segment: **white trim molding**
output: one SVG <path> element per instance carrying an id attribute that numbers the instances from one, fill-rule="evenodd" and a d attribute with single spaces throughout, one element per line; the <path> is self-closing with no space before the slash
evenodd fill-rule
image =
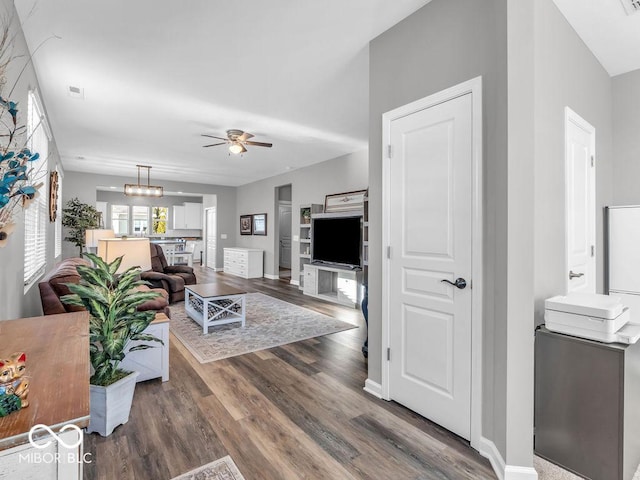
<path id="1" fill-rule="evenodd" d="M 277 275 L 267 274 L 265 273 L 263 276 L 268 279 L 274 280 L 278 280 L 281 278 Z"/>
<path id="2" fill-rule="evenodd" d="M 506 465 L 502 456 L 493 442 L 484 437 L 480 437 L 478 452 L 489 460 L 494 471 L 499 480 L 538 480 L 538 475 L 536 471 L 533 467 L 525 467 L 509 465 Z"/>
<path id="3" fill-rule="evenodd" d="M 369 379 L 365 379 L 365 385 L 363 389 L 366 392 L 380 399 L 382 399 L 382 385 Z"/>
<path id="4" fill-rule="evenodd" d="M 386 351 L 389 346 L 389 333 L 391 313 L 388 296 L 390 290 L 389 279 L 389 261 L 383 249 L 390 244 L 390 160 L 386 146 L 390 144 L 391 125 L 392 121 L 467 94 L 472 96 L 472 232 L 472 324 L 471 341 L 472 345 L 471 362 L 471 411 L 470 442 L 472 447 L 479 451 L 481 436 L 482 406 L 483 310 L 483 169 L 482 76 L 470 80 L 382 114 L 383 127 L 382 144 L 383 160 L 382 202 L 383 208 L 382 230 L 383 240 L 379 254 L 382 259 L 382 283 L 383 287 L 382 304 L 382 318 L 381 359 L 387 359 Z M 381 393 L 383 399 L 390 400 L 390 378 L 389 361 L 382 360 L 382 374 Z"/>
<path id="5" fill-rule="evenodd" d="M 292 285 L 299 286 L 300 284 L 299 280 L 292 280 L 294 279 L 290 280 L 290 284 Z"/>

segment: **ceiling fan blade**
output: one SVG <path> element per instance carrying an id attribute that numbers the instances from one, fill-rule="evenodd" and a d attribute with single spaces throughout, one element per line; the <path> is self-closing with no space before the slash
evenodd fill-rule
<path id="1" fill-rule="evenodd" d="M 244 144 L 248 145 L 257 146 L 268 147 L 272 147 L 272 143 L 259 142 L 251 141 L 245 141 Z"/>
<path id="2" fill-rule="evenodd" d="M 241 148 L 242 146 L 242 151 L 240 152 L 241 154 L 247 152 L 247 150 L 242 143 L 241 145 L 240 143 Z"/>
<path id="3" fill-rule="evenodd" d="M 239 141 L 244 142 L 249 139 L 255 136 L 251 133 L 245 132 L 236 139 Z"/>
<path id="4" fill-rule="evenodd" d="M 209 147 L 223 145 L 227 143 L 228 142 L 220 142 L 222 143 L 218 143 L 207 145 L 202 146 L 204 147 Z"/>
<path id="5" fill-rule="evenodd" d="M 200 135 L 202 136 L 212 138 L 225 141 L 225 143 L 229 139 L 216 136 L 204 134 Z"/>

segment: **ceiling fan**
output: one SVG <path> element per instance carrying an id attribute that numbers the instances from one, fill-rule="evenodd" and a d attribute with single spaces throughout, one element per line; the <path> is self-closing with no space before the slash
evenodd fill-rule
<path id="1" fill-rule="evenodd" d="M 272 147 L 272 143 L 258 142 L 248 140 L 254 136 L 253 134 L 236 129 L 227 130 L 227 138 L 204 134 L 201 135 L 207 137 L 223 141 L 222 142 L 202 146 L 205 147 L 209 147 L 227 144 L 229 145 L 229 152 L 236 154 L 240 154 L 247 151 L 246 147 L 247 145 L 251 146 Z"/>

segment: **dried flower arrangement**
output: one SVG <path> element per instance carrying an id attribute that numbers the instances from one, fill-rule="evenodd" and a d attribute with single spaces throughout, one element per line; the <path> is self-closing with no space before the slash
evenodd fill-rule
<path id="1" fill-rule="evenodd" d="M 5 91 L 7 70 L 12 61 L 20 57 L 13 54 L 14 39 L 11 35 L 10 26 L 14 19 L 0 18 L 0 198 L 0 247 L 4 247 L 7 243 L 9 235 L 15 230 L 15 215 L 28 206 L 38 194 L 38 190 L 42 187 L 46 172 L 36 171 L 30 164 L 39 159 L 39 153 L 31 152 L 28 146 L 30 138 L 27 134 L 25 126 L 18 123 L 18 112 L 17 103 L 10 100 L 18 82 L 27 65 L 32 61 L 29 56 L 18 77 L 6 96 Z"/>

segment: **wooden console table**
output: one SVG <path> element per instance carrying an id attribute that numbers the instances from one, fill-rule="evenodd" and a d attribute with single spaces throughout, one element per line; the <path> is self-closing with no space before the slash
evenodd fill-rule
<path id="1" fill-rule="evenodd" d="M 87 427 L 89 420 L 89 316 L 87 312 L 71 313 L 13 320 L 0 321 L 0 356 L 8 356 L 15 352 L 25 352 L 27 356 L 26 376 L 30 377 L 29 406 L 0 419 L 0 478 L 82 479 L 82 443 L 73 448 L 67 448 L 42 429 L 33 435 L 39 444 L 50 443 L 47 448 L 37 449 L 29 443 L 29 431 L 35 425 L 44 424 L 57 433 L 65 425 L 74 425 L 80 428 Z M 76 430 L 68 430 L 58 435 L 65 443 L 71 444 L 79 440 Z"/>

